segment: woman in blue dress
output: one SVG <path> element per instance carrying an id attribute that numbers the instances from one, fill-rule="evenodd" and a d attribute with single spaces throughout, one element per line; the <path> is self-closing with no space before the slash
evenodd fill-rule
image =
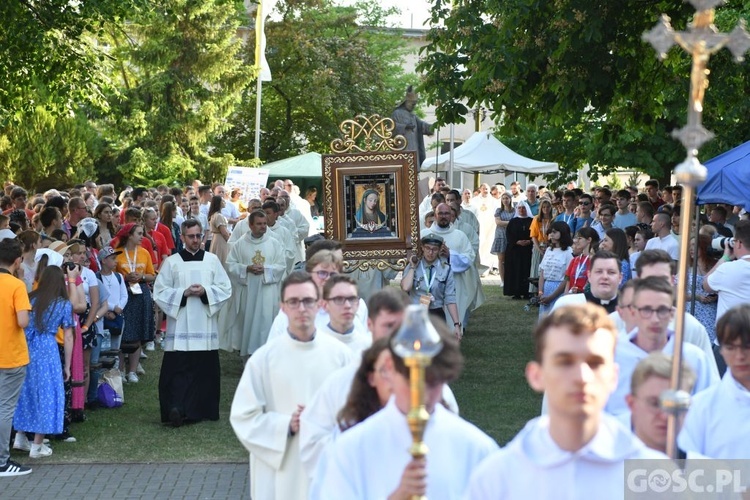
<path id="1" fill-rule="evenodd" d="M 695 289 L 693 289 L 693 273 L 695 254 L 695 240 L 691 239 L 689 248 L 690 258 L 686 284 L 689 300 L 695 300 L 695 310 L 694 315 L 699 322 L 705 326 L 712 344 L 717 344 L 715 327 L 717 312 L 718 294 L 707 294 L 703 288 L 703 281 L 705 276 L 716 264 L 718 257 L 710 255 L 711 241 L 711 235 L 699 233 L 698 238 L 698 258 Z"/>
<path id="2" fill-rule="evenodd" d="M 60 434 L 63 429 L 63 422 L 65 398 L 63 383 L 69 379 L 73 345 L 73 329 L 74 325 L 72 306 L 69 300 L 63 271 L 60 267 L 50 266 L 42 272 L 38 288 L 30 294 L 32 309 L 29 324 L 25 329 L 30 361 L 20 395 L 14 417 L 14 427 L 19 431 L 34 433 L 34 438 L 30 451 L 30 458 L 38 458 L 52 455 L 52 449 L 43 444 L 44 434 Z M 56 337 L 58 328 L 62 328 L 64 333 L 65 367 L 61 366 Z"/>

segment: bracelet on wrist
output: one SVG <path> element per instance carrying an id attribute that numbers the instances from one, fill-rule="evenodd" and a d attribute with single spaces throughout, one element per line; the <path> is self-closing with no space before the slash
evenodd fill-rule
<path id="1" fill-rule="evenodd" d="M 731 262 L 732 259 L 728 256 L 727 255 L 723 255 L 722 258 L 723 261 L 727 262 Z"/>

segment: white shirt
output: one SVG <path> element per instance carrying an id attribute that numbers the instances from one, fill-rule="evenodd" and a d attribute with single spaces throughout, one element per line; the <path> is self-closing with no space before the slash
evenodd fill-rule
<path id="1" fill-rule="evenodd" d="M 323 452 L 339 433 L 339 429 L 337 420 L 339 411 L 345 406 L 353 381 L 362 361 L 361 355 L 354 360 L 348 365 L 331 374 L 322 384 L 300 417 L 300 453 L 302 464 L 308 474 L 312 480 Z M 459 414 L 458 404 L 453 393 L 447 384 L 444 384 L 442 397 L 450 410 L 457 415 Z"/>
<path id="2" fill-rule="evenodd" d="M 682 429 L 678 437 L 678 446 L 685 451 L 694 451 L 715 459 L 750 459 L 750 392 L 736 381 L 728 369 L 720 383 L 697 395 L 693 400 L 684 421 Z"/>
<path id="3" fill-rule="evenodd" d="M 679 258 L 679 244 L 670 233 L 662 238 L 657 236 L 656 236 L 648 240 L 645 247 L 645 250 L 651 250 L 660 249 L 667 252 L 673 260 L 677 261 Z"/>
<path id="4" fill-rule="evenodd" d="M 712 289 L 718 292 L 718 297 L 717 312 L 716 316 L 717 322 L 727 310 L 737 305 L 750 303 L 750 259 L 749 255 L 731 262 L 726 262 L 721 265 L 712 273 L 707 278 L 708 284 Z"/>
<path id="5" fill-rule="evenodd" d="M 628 459 L 665 459 L 665 455 L 648 448 L 612 416 L 602 414 L 599 428 L 593 439 L 578 451 L 572 452 L 561 449 L 552 438 L 549 431 L 549 417 L 543 416 L 532 419 L 508 445 L 485 460 L 472 475 L 469 486 L 464 496 L 465 500 L 499 499 L 538 500 L 551 499 L 558 500 L 593 499 L 602 500 L 623 498 L 624 476 L 624 461 Z"/>
<path id="6" fill-rule="evenodd" d="M 408 451 L 412 440 L 406 417 L 397 407 L 394 396 L 383 409 L 363 422 L 343 432 L 327 452 L 316 479 L 320 484 L 312 487 L 310 500 L 353 500 L 385 499 L 398 488 L 405 466 L 413 459 Z M 427 498 L 448 500 L 461 498 L 471 473 L 482 460 L 497 449 L 497 444 L 478 428 L 462 419 L 440 405 L 436 406 L 425 427 L 424 440 L 429 449 L 427 460 Z"/>
<path id="7" fill-rule="evenodd" d="M 632 375 L 637 364 L 649 354 L 633 342 L 637 333 L 637 328 L 625 339 L 619 338 L 615 350 L 615 360 L 619 367 L 618 386 L 611 395 L 604 410 L 613 415 L 617 415 L 628 410 L 627 404 L 625 400 L 626 395 L 630 393 Z M 718 374 L 711 369 L 707 355 L 697 347 L 689 343 L 683 343 L 683 358 L 685 363 L 692 368 L 697 377 L 692 393 L 695 394 L 719 382 Z M 672 355 L 674 346 L 674 336 L 670 335 L 668 340 L 661 352 L 667 355 Z"/>
<path id="8" fill-rule="evenodd" d="M 362 328 L 359 322 L 355 322 L 350 332 L 343 334 L 333 330 L 330 323 L 316 329 L 320 333 L 325 334 L 341 342 L 349 348 L 355 357 L 360 357 L 362 352 L 370 347 L 372 343 L 372 338 L 369 332 L 366 328 Z"/>
<path id="9" fill-rule="evenodd" d="M 567 269 L 574 256 L 570 247 L 566 250 L 563 250 L 559 248 L 548 249 L 545 253 L 539 266 L 540 270 L 543 270 L 545 280 L 554 281 L 563 281 Z"/>

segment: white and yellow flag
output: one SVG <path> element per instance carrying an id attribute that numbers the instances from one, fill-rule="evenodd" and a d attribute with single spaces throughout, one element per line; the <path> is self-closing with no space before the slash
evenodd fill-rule
<path id="1" fill-rule="evenodd" d="M 272 81 L 270 68 L 267 61 L 265 53 L 266 45 L 266 37 L 264 31 L 265 21 L 279 0 L 262 0 L 258 2 L 256 14 L 256 36 L 255 55 L 256 67 L 259 72 L 258 74 L 261 81 Z"/>

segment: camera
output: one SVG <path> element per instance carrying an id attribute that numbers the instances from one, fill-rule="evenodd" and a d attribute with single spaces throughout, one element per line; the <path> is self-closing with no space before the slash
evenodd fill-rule
<path id="1" fill-rule="evenodd" d="M 63 264 L 63 269 L 66 270 L 72 271 L 72 270 L 76 269 L 77 266 L 78 265 L 72 262 L 67 262 Z"/>
<path id="2" fill-rule="evenodd" d="M 734 250 L 735 238 L 725 237 L 721 237 L 719 238 L 714 238 L 711 242 L 711 247 L 718 252 L 722 252 L 723 254 L 724 248 L 728 246 L 730 250 Z"/>

